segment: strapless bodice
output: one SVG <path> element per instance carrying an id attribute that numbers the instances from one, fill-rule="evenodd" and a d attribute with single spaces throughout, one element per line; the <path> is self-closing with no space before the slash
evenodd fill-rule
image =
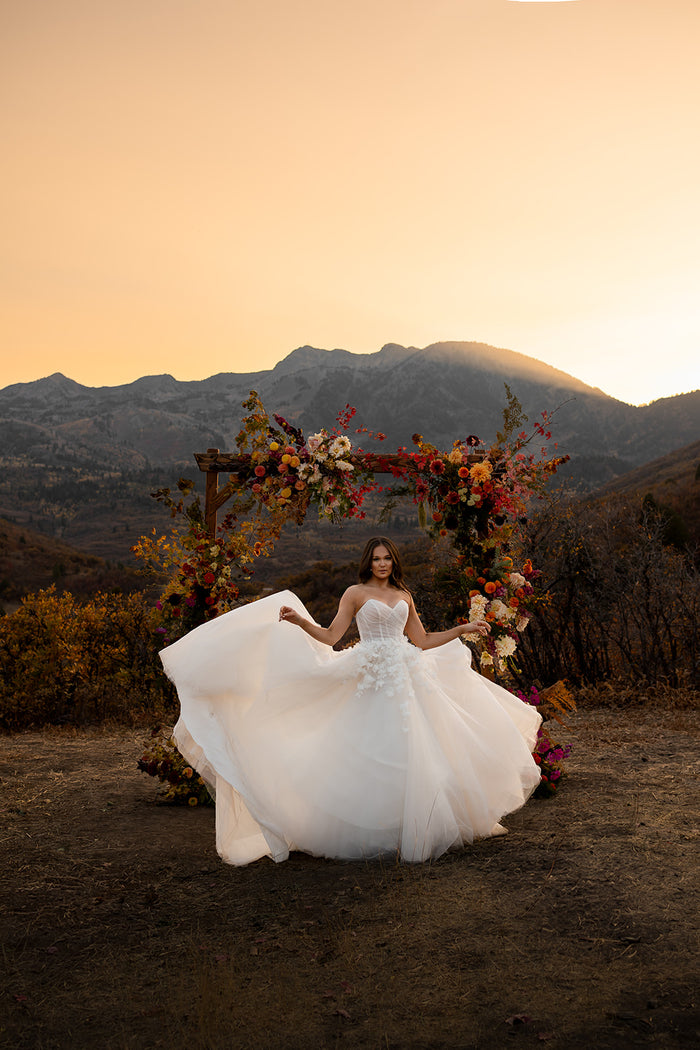
<path id="1" fill-rule="evenodd" d="M 391 607 L 378 599 L 370 598 L 361 607 L 356 614 L 356 620 L 362 643 L 377 642 L 400 641 L 403 637 L 404 629 L 407 621 L 409 608 L 405 599 L 400 599 L 395 606 Z"/>

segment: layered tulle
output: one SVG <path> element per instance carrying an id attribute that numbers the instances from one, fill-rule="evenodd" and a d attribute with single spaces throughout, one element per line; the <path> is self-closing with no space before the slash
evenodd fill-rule
<path id="1" fill-rule="evenodd" d="M 174 732 L 177 745 L 215 793 L 217 850 L 227 863 L 244 864 L 266 855 L 280 862 L 294 848 L 325 857 L 370 858 L 391 853 L 409 861 L 420 861 L 489 834 L 502 816 L 520 807 L 539 783 L 539 771 L 531 756 L 541 718 L 534 709 L 472 670 L 469 649 L 458 640 L 423 653 L 402 635 L 409 608 L 403 600 L 392 608 L 372 598 L 356 615 L 362 642 L 337 653 L 290 623 L 277 621 L 281 604 L 310 616 L 296 596 L 285 590 L 208 622 L 160 653 L 163 663 L 179 694 L 182 712 Z"/>

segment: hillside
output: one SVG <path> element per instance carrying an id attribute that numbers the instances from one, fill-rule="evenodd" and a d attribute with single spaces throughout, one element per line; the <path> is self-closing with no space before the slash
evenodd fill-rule
<path id="1" fill-rule="evenodd" d="M 15 384 L 0 391 L 0 516 L 67 542 L 100 557 L 125 562 L 138 535 L 164 523 L 163 511 L 148 496 L 155 488 L 174 484 L 180 475 L 201 479 L 192 454 L 210 447 L 232 450 L 241 415 L 241 401 L 257 388 L 269 410 L 282 413 L 309 433 L 332 422 L 347 402 L 356 406 L 358 422 L 387 433 L 386 451 L 408 444 L 416 429 L 438 446 L 449 447 L 455 439 L 473 433 L 490 442 L 501 424 L 507 382 L 532 420 L 556 408 L 554 438 L 572 459 L 560 476 L 581 493 L 600 486 L 658 456 L 697 440 L 700 433 L 700 390 L 636 408 L 621 402 L 567 374 L 514 351 L 473 343 L 438 343 L 422 349 L 389 344 L 376 353 L 361 355 L 301 346 L 270 370 L 244 374 L 224 373 L 199 381 L 181 382 L 168 375 L 144 377 L 126 386 L 87 388 L 58 373 L 36 382 Z"/>
<path id="2" fill-rule="evenodd" d="M 128 591 L 145 588 L 146 584 L 139 574 L 131 568 L 112 564 L 75 548 L 62 541 L 0 519 L 0 609 L 10 610 L 16 606 L 21 598 L 28 593 L 54 585 L 60 590 L 66 590 L 79 596 L 86 596 L 98 591 Z"/>
<path id="3" fill-rule="evenodd" d="M 659 506 L 673 511 L 682 518 L 689 531 L 691 542 L 700 545 L 700 440 L 660 457 L 608 483 L 595 492 L 594 496 L 623 495 L 638 495 L 642 498 L 649 493 Z"/>

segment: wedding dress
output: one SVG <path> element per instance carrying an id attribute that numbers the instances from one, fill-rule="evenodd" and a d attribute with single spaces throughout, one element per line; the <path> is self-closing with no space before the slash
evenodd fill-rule
<path id="1" fill-rule="evenodd" d="M 162 663 L 180 695 L 181 714 L 173 734 L 179 750 L 203 778 L 216 798 L 216 841 L 219 854 L 227 863 L 243 865 L 266 855 L 280 862 L 294 849 L 329 858 L 372 858 L 390 854 L 408 861 L 421 861 L 491 834 L 500 817 L 522 806 L 539 782 L 539 770 L 531 756 L 541 719 L 534 709 L 472 670 L 470 649 L 458 639 L 424 652 L 411 645 L 403 632 L 409 612 L 405 599 L 392 606 L 371 597 L 356 614 L 361 641 L 340 653 L 313 639 L 297 626 L 277 619 L 283 604 L 312 619 L 295 594 L 284 590 L 207 622 L 161 652 Z"/>

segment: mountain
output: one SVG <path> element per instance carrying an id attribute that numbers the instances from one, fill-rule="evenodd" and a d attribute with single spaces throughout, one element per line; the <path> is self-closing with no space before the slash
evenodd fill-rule
<path id="1" fill-rule="evenodd" d="M 652 498 L 658 508 L 679 518 L 688 543 L 700 549 L 700 440 L 683 448 L 659 457 L 611 481 L 592 494 L 593 498 L 618 495 Z"/>
<path id="2" fill-rule="evenodd" d="M 376 353 L 363 355 L 304 346 L 293 351 L 272 369 L 249 373 L 221 373 L 200 381 L 181 382 L 169 375 L 148 376 L 118 387 L 87 388 L 58 373 L 35 382 L 14 384 L 0 391 L 0 515 L 56 536 L 102 557 L 125 561 L 138 534 L 168 521 L 148 494 L 154 488 L 173 484 L 179 475 L 200 477 L 192 455 L 211 447 L 232 450 L 242 413 L 241 402 L 256 388 L 270 412 L 279 412 L 308 433 L 333 424 L 337 411 L 349 403 L 356 407 L 358 423 L 387 434 L 386 451 L 409 444 L 416 430 L 439 447 L 450 447 L 454 439 L 474 433 L 490 442 L 501 425 L 505 400 L 504 383 L 508 383 L 532 421 L 556 408 L 553 430 L 560 449 L 573 457 L 561 475 L 582 491 L 596 487 L 658 456 L 694 442 L 700 434 L 700 390 L 638 407 L 625 404 L 561 371 L 516 352 L 476 343 L 437 343 L 422 349 L 388 344 Z"/>

